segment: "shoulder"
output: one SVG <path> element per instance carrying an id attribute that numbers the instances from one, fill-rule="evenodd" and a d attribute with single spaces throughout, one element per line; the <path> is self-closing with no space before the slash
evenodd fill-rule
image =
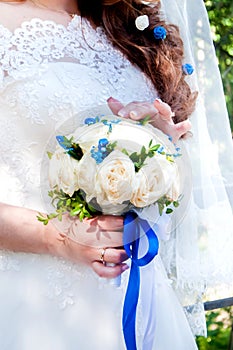
<path id="1" fill-rule="evenodd" d="M 0 25 L 4 26 L 10 30 L 14 30 L 16 28 L 27 18 L 28 14 L 29 7 L 26 3 L 22 2 L 8 2 L 0 1 Z"/>
<path id="2" fill-rule="evenodd" d="M 22 23 L 25 22 L 30 21 L 34 18 L 38 18 L 43 21 L 50 20 L 56 23 L 61 24 L 67 26 L 67 18 L 64 18 L 64 15 L 60 13 L 43 9 L 35 6 L 29 1 L 17 2 L 5 2 L 0 0 L 0 25 L 8 29 L 12 32 L 17 28 L 21 27 Z"/>

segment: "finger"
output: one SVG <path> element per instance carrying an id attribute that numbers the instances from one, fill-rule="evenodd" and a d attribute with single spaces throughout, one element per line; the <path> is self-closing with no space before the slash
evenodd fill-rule
<path id="1" fill-rule="evenodd" d="M 125 261 L 129 258 L 125 250 L 123 249 L 117 249 L 107 248 L 105 249 L 101 249 L 101 251 L 97 253 L 99 253 L 98 261 L 99 259 L 100 261 L 102 256 L 102 261 L 110 263 L 119 264 L 120 264 Z"/>
<path id="2" fill-rule="evenodd" d="M 98 226 L 99 226 L 101 230 L 112 231 L 122 231 L 123 229 L 123 217 L 119 216 L 105 215 L 103 215 L 98 217 Z"/>
<path id="3" fill-rule="evenodd" d="M 171 108 L 168 104 L 164 102 L 159 99 L 157 99 L 154 101 L 154 105 L 155 107 L 158 111 L 161 117 L 161 119 L 169 121 L 172 121 L 172 118 L 173 114 Z"/>
<path id="4" fill-rule="evenodd" d="M 148 117 L 153 118 L 157 113 L 158 115 L 158 111 L 152 103 L 146 102 L 131 102 L 119 111 L 118 114 L 119 115 L 122 117 L 129 118 L 133 120 L 138 120 L 145 119 L 143 118 L 150 116 Z"/>
<path id="5" fill-rule="evenodd" d="M 192 126 L 192 125 L 189 119 L 186 120 L 179 123 L 175 124 L 175 128 L 177 133 L 177 137 L 178 139 L 182 137 L 184 135 L 191 130 Z"/>
<path id="6" fill-rule="evenodd" d="M 92 263 L 92 267 L 94 271 L 95 272 L 96 272 L 99 277 L 106 278 L 114 278 L 118 276 L 129 268 L 130 267 L 126 264 L 122 264 L 114 266 L 106 266 L 102 263 L 96 261 Z"/>
<path id="7" fill-rule="evenodd" d="M 118 115 L 119 110 L 121 110 L 124 106 L 120 101 L 112 97 L 108 98 L 107 102 L 109 107 L 113 113 L 113 114 Z"/>

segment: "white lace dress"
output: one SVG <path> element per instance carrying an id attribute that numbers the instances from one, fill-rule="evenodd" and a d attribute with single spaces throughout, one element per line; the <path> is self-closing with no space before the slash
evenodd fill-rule
<path id="1" fill-rule="evenodd" d="M 105 103 L 111 95 L 124 103 L 134 100 L 152 100 L 157 96 L 150 83 L 139 70 L 128 62 L 123 55 L 111 46 L 100 28 L 94 30 L 88 22 L 75 16 L 66 28 L 51 21 L 36 19 L 24 23 L 13 33 L 0 25 L 0 176 L 0 200 L 3 202 L 44 211 L 40 190 L 40 169 L 46 143 L 57 127 L 81 110 Z M 124 274 L 120 288 L 116 288 L 99 279 L 89 268 L 46 255 L 16 253 L 0 251 L 0 350 L 103 350 L 121 350 L 125 349 L 121 326 L 122 308 L 128 275 L 128 271 Z M 152 273 L 147 278 L 153 281 L 153 287 L 150 293 L 156 296 L 154 304 L 150 305 L 150 295 L 147 301 L 139 305 L 137 321 L 137 332 L 138 350 L 195 350 L 196 346 L 182 308 L 178 302 L 163 269 L 164 268 L 158 256 L 153 262 Z M 156 327 L 154 332 L 145 316 L 151 313 L 156 314 Z M 147 335 L 142 346 L 145 329 Z"/>

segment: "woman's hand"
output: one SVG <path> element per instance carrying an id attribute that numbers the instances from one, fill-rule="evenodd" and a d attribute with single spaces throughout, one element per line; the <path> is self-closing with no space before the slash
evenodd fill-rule
<path id="1" fill-rule="evenodd" d="M 172 117 L 174 116 L 169 105 L 163 102 L 159 99 L 155 99 L 154 103 L 144 102 L 132 102 L 124 106 L 121 102 L 111 97 L 107 100 L 109 107 L 113 113 L 121 117 L 125 118 L 129 118 L 133 120 L 139 120 L 143 119 L 148 116 L 150 116 L 150 121 L 153 126 L 159 129 L 166 134 L 172 137 L 173 142 L 175 143 L 191 129 L 191 124 L 189 120 L 184 121 L 176 124 L 173 121 Z"/>
<path id="2" fill-rule="evenodd" d="M 0 249 L 4 249 L 19 252 L 42 254 L 48 254 L 60 257 L 78 263 L 83 263 L 91 267 L 100 277 L 113 278 L 125 271 L 129 266 L 123 263 L 128 257 L 122 246 L 123 217 L 101 216 L 86 220 L 81 222 L 77 219 L 72 221 L 76 223 L 72 228 L 76 232 L 79 243 L 75 242 L 66 234 L 62 233 L 56 222 L 50 221 L 46 226 L 37 220 L 38 213 L 33 210 L 0 203 Z M 105 266 L 104 262 L 114 263 L 118 265 L 111 267 Z M 106 248 L 104 252 L 102 248 Z M 63 222 L 66 222 L 65 217 Z"/>
<path id="3" fill-rule="evenodd" d="M 73 238 L 67 234 L 61 233 L 57 243 L 54 245 L 53 237 L 50 245 L 52 248 L 52 254 L 54 254 L 75 262 L 80 262 L 90 266 L 100 277 L 111 278 L 116 277 L 128 269 L 128 265 L 123 263 L 128 257 L 125 251 L 122 247 L 123 243 L 122 241 L 123 221 L 123 217 L 101 215 L 90 219 L 84 219 L 81 223 L 78 219 L 74 220 L 72 225 L 70 220 L 62 232 L 67 232 L 67 226 Z M 106 263 L 116 264 L 116 266 L 106 266 Z"/>

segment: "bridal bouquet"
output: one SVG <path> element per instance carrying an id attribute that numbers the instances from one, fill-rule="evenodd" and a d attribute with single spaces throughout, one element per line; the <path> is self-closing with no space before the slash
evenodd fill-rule
<path id="1" fill-rule="evenodd" d="M 179 204 L 181 192 L 181 173 L 179 169 L 179 149 L 172 143 L 170 138 L 147 123 L 147 118 L 140 123 L 110 115 L 108 116 L 86 117 L 83 124 L 77 127 L 72 134 L 56 136 L 57 145 L 53 152 L 48 152 L 49 160 L 48 172 L 51 202 L 55 208 L 55 212 L 45 215 L 39 214 L 38 219 L 46 225 L 50 219 L 57 218 L 62 221 L 63 215 L 68 213 L 71 217 L 81 220 L 102 214 L 124 215 L 123 243 L 127 254 L 132 260 L 128 285 L 125 297 L 122 322 L 125 341 L 127 349 L 136 349 L 136 333 L 135 329 L 136 311 L 140 286 L 140 276 L 139 267 L 148 265 L 149 269 L 154 267 L 149 264 L 158 253 L 159 243 L 157 235 L 160 228 L 145 219 L 144 208 L 152 208 L 152 220 L 154 220 L 155 212 L 153 206 L 157 206 L 157 210 L 161 216 L 165 216 L 173 211 Z M 139 245 L 144 242 L 147 238 L 147 251 L 143 257 L 139 257 Z"/>
<path id="2" fill-rule="evenodd" d="M 167 136 L 144 121 L 140 123 L 110 115 L 102 117 L 86 118 L 83 124 L 76 129 L 71 135 L 56 136 L 57 146 L 53 153 L 48 153 L 49 159 L 49 178 L 50 188 L 49 195 L 56 211 L 45 216 L 40 214 L 37 218 L 45 224 L 51 219 L 57 217 L 60 221 L 65 213 L 82 220 L 102 213 L 106 214 L 121 215 L 133 208 L 141 209 L 156 203 L 160 214 L 163 212 L 170 213 L 179 205 L 180 187 L 179 173 L 176 159 L 180 155 L 179 151 Z"/>

